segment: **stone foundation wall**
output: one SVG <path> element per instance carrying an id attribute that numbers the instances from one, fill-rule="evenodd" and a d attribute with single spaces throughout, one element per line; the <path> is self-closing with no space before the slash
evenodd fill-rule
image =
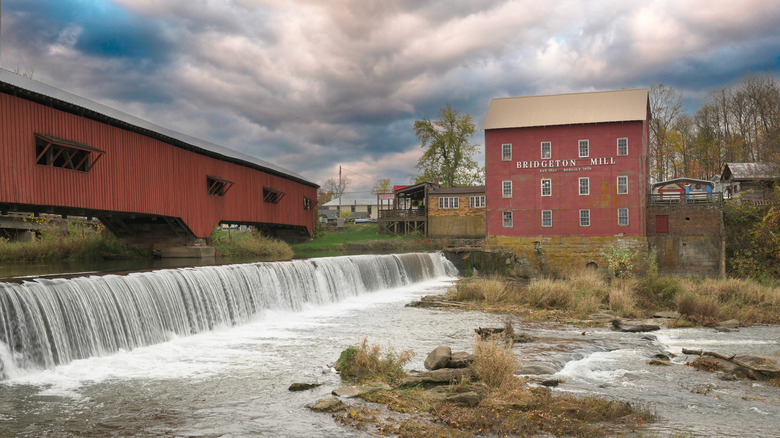
<path id="1" fill-rule="evenodd" d="M 590 263 L 594 263 L 599 270 L 607 270 L 608 262 L 601 254 L 608 251 L 609 246 L 627 248 L 639 254 L 637 262 L 641 270 L 645 268 L 648 251 L 647 239 L 643 236 L 591 236 L 545 237 L 541 236 L 525 237 L 488 236 L 486 240 L 486 244 L 510 250 L 516 257 L 516 274 L 521 276 L 560 275 L 570 271 L 587 267 Z"/>

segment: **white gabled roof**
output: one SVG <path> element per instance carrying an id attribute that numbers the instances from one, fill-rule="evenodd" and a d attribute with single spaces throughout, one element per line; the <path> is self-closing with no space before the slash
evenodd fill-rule
<path id="1" fill-rule="evenodd" d="M 227 161 L 237 162 L 251 167 L 273 172 L 312 186 L 318 186 L 297 173 L 255 157 L 200 139 L 162 127 L 83 97 L 72 94 L 32 79 L 14 73 L 0 68 L 0 90 L 9 86 L 14 90 L 24 90 L 32 94 L 26 96 L 22 93 L 16 94 L 20 97 L 34 100 L 36 97 L 58 102 L 68 110 L 81 113 L 85 110 L 107 120 L 113 120 L 116 125 L 128 125 L 126 129 L 141 131 L 147 131 L 160 137 L 175 140 L 171 144 L 179 146 L 176 142 L 182 143 L 184 147 L 198 153 Z"/>
<path id="2" fill-rule="evenodd" d="M 482 130 L 495 129 L 566 125 L 609 122 L 642 121 L 648 117 L 648 88 L 610 91 L 536 96 L 496 98 L 492 100 L 482 126 Z"/>
<path id="3" fill-rule="evenodd" d="M 361 197 L 363 198 L 344 196 L 342 197 L 341 204 L 342 207 L 347 206 L 357 205 L 364 206 L 371 205 L 369 206 L 377 205 L 377 200 L 376 196 L 369 198 Z M 339 198 L 335 198 L 330 201 L 322 205 L 323 207 L 339 206 Z"/>

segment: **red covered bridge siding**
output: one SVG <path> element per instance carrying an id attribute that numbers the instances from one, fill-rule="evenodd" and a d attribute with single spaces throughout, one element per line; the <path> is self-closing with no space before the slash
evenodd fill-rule
<path id="1" fill-rule="evenodd" d="M 311 235 L 316 208 L 305 200 L 316 200 L 317 185 L 294 173 L 255 158 L 165 129 L 109 108 L 0 69 L 0 210 L 35 211 L 98 217 L 116 232 L 153 231 L 156 222 L 178 231 L 180 240 L 208 237 L 216 224 L 221 222 L 259 225 L 272 230 L 289 229 Z M 284 193 L 277 203 L 263 201 L 269 191 Z M 224 187 L 213 187 L 212 193 L 227 189 L 223 196 L 209 194 L 209 182 L 225 183 Z M 76 157 L 62 167 L 67 158 L 60 149 Z M 74 168 L 87 152 L 89 156 L 78 170 Z M 54 143 L 45 154 L 40 153 L 52 139 Z"/>
<path id="2" fill-rule="evenodd" d="M 485 119 L 487 232 L 488 242 L 508 247 L 529 260 L 531 266 L 544 266 L 550 270 L 564 271 L 594 263 L 602 268 L 607 263 L 601 255 L 611 245 L 646 251 L 646 209 L 648 186 L 648 160 L 649 110 L 647 89 L 493 99 Z"/>

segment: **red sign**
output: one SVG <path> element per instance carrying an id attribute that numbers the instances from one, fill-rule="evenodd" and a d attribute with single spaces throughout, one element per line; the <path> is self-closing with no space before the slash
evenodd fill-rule
<path id="1" fill-rule="evenodd" d="M 393 200 L 395 196 L 393 193 L 389 193 L 387 194 L 378 194 L 378 199 L 381 200 Z"/>

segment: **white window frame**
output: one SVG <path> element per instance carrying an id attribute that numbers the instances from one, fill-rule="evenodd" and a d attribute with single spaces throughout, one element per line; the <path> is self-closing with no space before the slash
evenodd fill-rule
<path id="1" fill-rule="evenodd" d="M 629 209 L 627 208 L 619 208 L 618 211 L 618 226 L 629 226 Z M 621 217 L 621 212 L 624 212 L 625 223 L 621 223 L 622 215 Z"/>
<path id="2" fill-rule="evenodd" d="M 589 177 L 582 177 L 578 178 L 578 191 L 579 195 L 588 195 L 590 194 L 589 187 Z M 584 194 L 583 192 L 583 187 L 585 190 Z M 585 183 L 583 186 L 583 182 Z"/>
<path id="3" fill-rule="evenodd" d="M 552 210 L 541 210 L 541 223 L 542 227 L 552 227 L 553 222 L 552 215 Z M 549 221 L 546 225 L 545 222 L 547 220 Z M 544 217 L 547 215 L 549 217 Z"/>
<path id="4" fill-rule="evenodd" d="M 552 188 L 551 179 L 541 179 L 541 196 L 543 197 L 547 197 L 552 196 Z M 545 193 L 545 189 L 547 189 L 546 191 Z"/>
<path id="5" fill-rule="evenodd" d="M 590 210 L 588 209 L 580 209 L 579 212 L 579 223 L 581 227 L 589 227 L 590 225 Z"/>
<path id="6" fill-rule="evenodd" d="M 480 195 L 476 196 L 471 196 L 470 199 L 470 208 L 484 208 L 485 206 L 485 196 L 483 195 Z"/>
<path id="7" fill-rule="evenodd" d="M 503 180 L 502 183 L 502 197 L 505 198 L 511 198 L 512 196 L 512 189 L 513 189 L 511 180 Z"/>
<path id="8" fill-rule="evenodd" d="M 627 137 L 623 137 L 621 138 L 617 138 L 617 155 L 620 156 L 627 156 L 628 154 L 628 139 Z M 624 153 L 621 153 L 621 140 L 625 141 L 625 149 Z"/>
<path id="9" fill-rule="evenodd" d="M 541 159 L 550 159 L 551 157 L 551 142 L 549 141 L 544 141 L 542 142 L 541 143 Z"/>
<path id="10" fill-rule="evenodd" d="M 503 211 L 502 213 L 503 225 L 504 228 L 513 228 L 513 212 L 511 211 Z"/>
<path id="11" fill-rule="evenodd" d="M 617 194 L 628 194 L 628 176 L 618 176 L 617 179 L 617 184 L 616 186 Z M 621 178 L 625 182 L 621 183 Z M 623 190 L 620 189 L 623 188 Z"/>
<path id="12" fill-rule="evenodd" d="M 581 158 L 585 158 L 589 157 L 589 140 L 587 139 L 580 139 L 582 140 L 578 140 L 578 157 Z M 584 147 L 584 155 L 583 152 L 583 145 Z"/>
<path id="13" fill-rule="evenodd" d="M 439 197 L 439 209 L 459 209 L 459 197 Z"/>
<path id="14" fill-rule="evenodd" d="M 512 157 L 512 144 L 502 144 L 502 151 L 501 153 L 502 161 L 511 161 Z"/>

